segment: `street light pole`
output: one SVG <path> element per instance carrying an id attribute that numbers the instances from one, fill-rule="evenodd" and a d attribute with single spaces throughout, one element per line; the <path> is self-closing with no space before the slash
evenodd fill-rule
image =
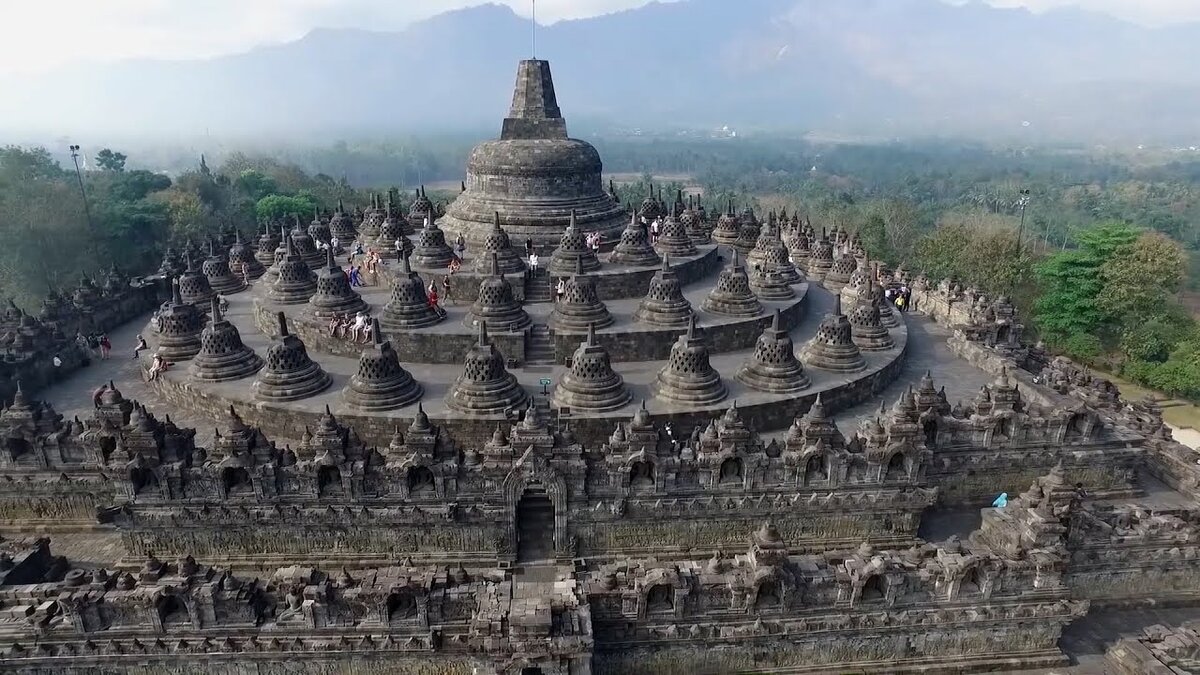
<path id="1" fill-rule="evenodd" d="M 71 156 L 73 160 L 77 176 L 78 184 L 85 209 L 85 213 L 90 230 L 95 228 L 94 227 L 90 213 L 90 206 L 86 195 L 81 172 L 78 160 L 78 152 L 80 149 L 80 145 L 71 145 L 70 150 Z"/>
<path id="2" fill-rule="evenodd" d="M 1030 189 L 1022 189 L 1020 192 L 1021 196 L 1018 202 L 1021 212 L 1021 216 L 1016 245 L 1018 259 L 1021 254 L 1023 235 L 1025 223 L 1026 209 L 1030 202 Z"/>

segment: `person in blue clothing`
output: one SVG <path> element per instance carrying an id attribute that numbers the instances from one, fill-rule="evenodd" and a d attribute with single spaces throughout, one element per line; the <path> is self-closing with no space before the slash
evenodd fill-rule
<path id="1" fill-rule="evenodd" d="M 1003 508 L 1007 506 L 1008 496 L 1007 492 L 1003 492 L 992 502 L 992 507 L 997 508 Z"/>

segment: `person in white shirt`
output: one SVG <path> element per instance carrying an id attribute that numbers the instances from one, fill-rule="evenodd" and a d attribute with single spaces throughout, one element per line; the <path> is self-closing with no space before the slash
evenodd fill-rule
<path id="1" fill-rule="evenodd" d="M 531 253 L 529 257 L 529 264 L 531 271 L 536 272 L 538 265 L 538 255 L 535 253 Z"/>

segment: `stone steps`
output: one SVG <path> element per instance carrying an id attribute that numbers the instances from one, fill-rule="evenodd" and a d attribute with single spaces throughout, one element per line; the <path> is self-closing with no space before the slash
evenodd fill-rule
<path id="1" fill-rule="evenodd" d="M 526 364 L 541 365 L 552 365 L 555 361 L 555 353 L 550 328 L 541 324 L 534 324 L 530 329 L 527 339 L 525 358 Z"/>
<path id="2" fill-rule="evenodd" d="M 525 302 L 530 303 L 548 303 L 553 301 L 553 294 L 551 286 L 550 276 L 546 270 L 538 270 L 534 274 L 525 288 Z"/>

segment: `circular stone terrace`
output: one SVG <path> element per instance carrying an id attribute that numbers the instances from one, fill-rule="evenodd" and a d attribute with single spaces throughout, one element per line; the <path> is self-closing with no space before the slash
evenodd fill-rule
<path id="1" fill-rule="evenodd" d="M 667 327 L 646 322 L 638 313 L 648 289 L 663 272 L 663 264 L 634 266 L 608 262 L 609 252 L 599 253 L 600 268 L 580 275 L 590 280 L 612 323 L 595 330 L 593 342 L 604 350 L 627 395 L 624 403 L 598 412 L 561 404 L 572 398 L 558 392 L 581 343 L 588 338 L 586 327 L 562 327 L 553 315 L 557 304 L 546 300 L 561 279 L 571 280 L 576 274 L 546 272 L 552 256 L 546 255 L 539 275 L 521 272 L 505 275 L 517 308 L 529 318 L 488 328 L 486 339 L 503 355 L 503 365 L 525 395 L 509 393 L 510 406 L 504 411 L 468 412 L 445 403 L 464 371 L 464 360 L 482 338 L 472 312 L 481 284 L 491 284 L 490 295 L 495 296 L 497 277 L 476 270 L 489 268 L 478 245 L 466 251 L 461 270 L 451 276 L 451 301 L 442 303 L 443 319 L 428 327 L 381 330 L 382 338 L 391 342 L 402 365 L 423 390 L 407 404 L 383 411 L 368 411 L 349 403 L 343 391 L 359 370 L 362 351 L 378 352 L 378 347 L 329 335 L 329 319 L 316 314 L 313 303 L 284 304 L 271 291 L 271 272 L 244 290 L 231 293 L 224 318 L 236 327 L 244 344 L 269 363 L 261 371 L 223 382 L 202 381 L 181 359 L 152 384 L 161 396 L 187 411 L 215 418 L 233 406 L 249 422 L 283 438 L 297 438 L 328 408 L 369 443 L 386 444 L 397 426 L 406 426 L 420 407 L 459 441 L 484 441 L 499 425 L 516 420 L 529 403 L 555 412 L 580 441 L 599 443 L 643 406 L 653 420 L 672 423 L 682 433 L 704 424 L 735 401 L 746 421 L 762 431 L 784 429 L 819 397 L 831 413 L 869 401 L 899 375 L 909 339 L 903 317 L 895 312 L 895 325 L 886 331 L 892 346 L 872 351 L 853 349 L 860 361 L 850 372 L 822 369 L 805 349 L 810 340 L 838 342 L 837 325 L 846 326 L 838 295 L 802 278 L 789 285 L 794 297 L 778 300 L 757 299 L 762 309 L 752 316 L 735 317 L 706 310 L 706 300 L 736 256 L 732 247 L 711 244 L 697 246 L 693 255 L 670 259 L 670 274 L 676 276 L 696 322 L 689 341 L 687 324 Z M 287 332 L 303 341 L 306 352 L 330 381 L 308 379 L 298 400 L 264 400 L 255 381 L 269 378 L 272 345 L 280 345 L 278 313 L 285 315 Z M 744 365 L 785 344 L 789 338 L 804 370 L 782 393 L 752 386 L 737 374 Z M 355 288 L 374 318 L 385 316 L 395 279 L 408 277 L 401 262 L 391 260 L 382 265 L 372 285 Z M 704 392 L 674 391 L 669 375 L 665 393 L 660 371 L 682 368 L 687 390 L 706 360 L 720 382 L 698 385 Z M 424 288 L 448 275 L 447 269 L 411 267 Z M 279 368 L 296 368 L 290 355 Z M 421 230 L 410 241 L 420 248 Z M 156 349 L 161 335 L 150 340 Z"/>

